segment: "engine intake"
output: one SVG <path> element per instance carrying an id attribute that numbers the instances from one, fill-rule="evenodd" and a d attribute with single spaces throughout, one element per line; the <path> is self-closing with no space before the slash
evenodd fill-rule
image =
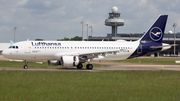
<path id="1" fill-rule="evenodd" d="M 79 57 L 77 56 L 62 56 L 61 59 L 61 65 L 64 66 L 77 66 L 79 63 Z"/>

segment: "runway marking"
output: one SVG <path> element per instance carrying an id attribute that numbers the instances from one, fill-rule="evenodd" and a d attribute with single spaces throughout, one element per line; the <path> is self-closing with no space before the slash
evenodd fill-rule
<path id="1" fill-rule="evenodd" d="M 156 66 L 159 67 L 164 68 L 164 66 Z"/>

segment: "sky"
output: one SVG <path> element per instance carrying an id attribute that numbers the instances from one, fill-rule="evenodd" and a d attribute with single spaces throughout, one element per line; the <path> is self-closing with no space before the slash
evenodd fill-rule
<path id="1" fill-rule="evenodd" d="M 63 39 L 64 37 L 71 38 L 77 36 L 82 36 L 82 26 L 80 22 L 85 22 L 83 23 L 93 27 L 93 36 L 105 36 L 109 33 L 111 33 L 111 27 L 105 25 L 105 20 L 109 17 L 108 13 L 112 12 L 111 10 L 114 5 L 118 8 L 118 12 L 122 14 L 120 17 L 124 20 L 125 24 L 124 26 L 118 28 L 118 33 L 142 33 L 146 31 L 154 22 L 160 14 L 165 14 L 169 15 L 165 31 L 166 33 L 171 30 L 174 31 L 174 28 L 172 27 L 173 23 L 177 23 L 176 32 L 180 32 L 180 1 L 178 0 L 118 0 L 60 0 L 4 0 L 0 0 L 0 42 L 9 42 L 9 40 L 14 40 L 14 27 L 17 27 L 16 32 L 16 37 L 15 41 L 24 41 L 28 39 L 33 40 L 38 38 L 46 40 L 52 40 Z M 84 37 L 87 38 L 87 28 L 88 27 L 84 26 Z M 88 32 L 90 36 L 91 30 L 89 27 Z"/>

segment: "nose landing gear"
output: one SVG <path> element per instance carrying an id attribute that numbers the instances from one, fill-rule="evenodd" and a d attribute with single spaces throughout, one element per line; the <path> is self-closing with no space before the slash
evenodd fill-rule
<path id="1" fill-rule="evenodd" d="M 26 59 L 25 62 L 24 69 L 28 69 L 28 64 L 27 66 L 28 62 Z"/>

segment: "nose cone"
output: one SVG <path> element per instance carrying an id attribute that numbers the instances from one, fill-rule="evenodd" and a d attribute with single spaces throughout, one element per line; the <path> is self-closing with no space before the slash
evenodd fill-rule
<path id="1" fill-rule="evenodd" d="M 4 50 L 1 54 L 4 56 L 5 52 L 4 54 Z"/>
<path id="2" fill-rule="evenodd" d="M 8 52 L 4 50 L 1 54 L 4 56 L 2 57 L 8 57 Z"/>

